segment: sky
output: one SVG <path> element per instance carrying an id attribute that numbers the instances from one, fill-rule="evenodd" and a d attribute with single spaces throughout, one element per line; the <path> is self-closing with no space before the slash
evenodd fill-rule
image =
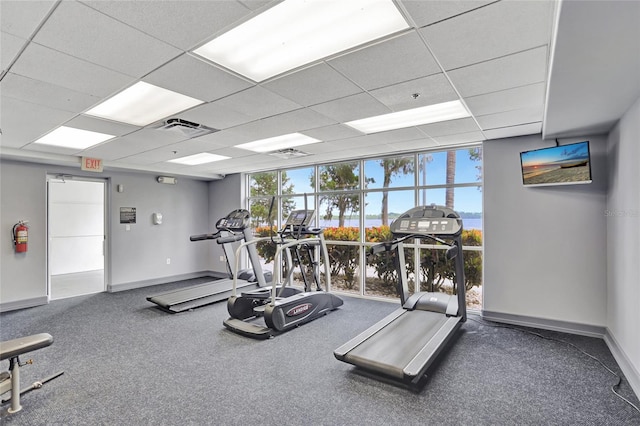
<path id="1" fill-rule="evenodd" d="M 552 163 L 555 162 L 576 157 L 587 158 L 589 153 L 588 142 L 580 142 L 580 143 L 547 148 L 526 152 L 521 154 L 523 166 L 526 167 L 531 167 L 536 165 Z"/>

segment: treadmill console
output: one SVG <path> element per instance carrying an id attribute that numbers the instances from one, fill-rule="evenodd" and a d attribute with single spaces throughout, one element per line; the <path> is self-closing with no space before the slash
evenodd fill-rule
<path id="1" fill-rule="evenodd" d="M 416 207 L 406 212 L 397 218 L 390 226 L 391 231 L 394 235 L 421 234 L 436 235 L 453 237 L 461 234 L 462 230 L 462 220 L 458 214 L 451 209 L 444 206 L 430 205 Z"/>
<path id="2" fill-rule="evenodd" d="M 315 210 L 296 210 L 291 212 L 287 219 L 286 223 L 284 225 L 285 228 L 290 227 L 300 227 L 307 228 L 314 218 L 315 214 Z"/>
<path id="3" fill-rule="evenodd" d="M 243 209 L 238 209 L 231 212 L 225 217 L 219 220 L 216 224 L 216 228 L 220 230 L 227 230 L 233 232 L 241 232 L 250 226 L 250 211 Z"/>

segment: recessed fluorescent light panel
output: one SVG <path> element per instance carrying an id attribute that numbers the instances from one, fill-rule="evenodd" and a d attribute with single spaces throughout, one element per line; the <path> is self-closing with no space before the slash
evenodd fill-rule
<path id="1" fill-rule="evenodd" d="M 34 143 L 38 144 L 82 150 L 100 143 L 115 137 L 115 135 L 101 133 L 63 126 L 61 126 L 34 142 Z"/>
<path id="2" fill-rule="evenodd" d="M 258 82 L 287 71 L 394 33 L 410 27 L 392 0 L 287 0 L 258 15 L 193 51 L 194 53 Z"/>
<path id="3" fill-rule="evenodd" d="M 169 162 L 186 165 L 197 165 L 214 162 L 222 160 L 229 159 L 230 157 L 215 154 L 207 153 L 200 153 L 175 159 L 167 161 Z"/>
<path id="4" fill-rule="evenodd" d="M 102 118 L 139 126 L 145 126 L 160 119 L 203 103 L 203 101 L 144 82 L 139 82 L 119 93 L 86 112 L 85 114 Z"/>
<path id="5" fill-rule="evenodd" d="M 320 140 L 298 133 L 294 133 L 285 135 L 259 140 L 243 144 L 237 145 L 234 147 L 261 153 L 275 151 L 281 149 L 295 147 L 320 142 Z"/>
<path id="6" fill-rule="evenodd" d="M 344 123 L 345 124 L 367 134 L 439 122 L 468 117 L 471 115 L 459 100 L 437 104 L 376 116 Z"/>

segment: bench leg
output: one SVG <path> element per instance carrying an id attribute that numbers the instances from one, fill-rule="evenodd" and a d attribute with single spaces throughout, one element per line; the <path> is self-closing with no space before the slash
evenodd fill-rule
<path id="1" fill-rule="evenodd" d="M 18 357 L 10 358 L 10 366 L 9 370 L 11 375 L 11 405 L 7 412 L 11 413 L 19 412 L 22 408 L 20 402 L 20 382 L 19 361 Z"/>

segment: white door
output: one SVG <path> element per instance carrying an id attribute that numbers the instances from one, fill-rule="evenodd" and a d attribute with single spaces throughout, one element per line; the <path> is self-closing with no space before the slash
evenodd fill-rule
<path id="1" fill-rule="evenodd" d="M 66 177 L 63 178 L 48 176 L 48 249 L 49 295 L 52 300 L 105 291 L 105 188 L 105 181 Z"/>

